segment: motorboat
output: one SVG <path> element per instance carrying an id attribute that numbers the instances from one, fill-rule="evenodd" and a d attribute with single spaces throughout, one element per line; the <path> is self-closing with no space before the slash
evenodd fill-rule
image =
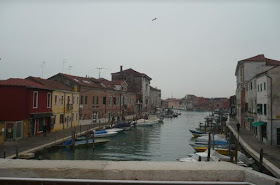
<path id="1" fill-rule="evenodd" d="M 93 139 L 88 138 L 88 140 L 87 142 L 85 138 L 83 135 L 80 139 L 76 140 L 75 141 L 75 147 L 89 145 L 89 146 L 93 144 Z M 110 141 L 106 139 L 94 139 L 94 146 L 97 146 L 105 144 Z M 72 138 L 69 138 L 67 141 L 62 144 L 62 146 L 68 147 L 66 146 L 72 146 Z"/>
<path id="2" fill-rule="evenodd" d="M 107 132 L 119 132 L 117 133 L 124 131 L 124 128 L 112 128 L 110 129 L 106 129 Z"/>
<path id="3" fill-rule="evenodd" d="M 177 161 L 184 162 L 198 162 L 199 160 L 203 161 L 207 161 L 208 154 L 208 150 L 207 150 L 203 152 L 198 152 L 188 157 L 184 158 L 177 159 L 179 160 Z M 214 150 L 210 150 L 210 161 L 216 161 L 214 162 L 223 161 L 230 161 L 230 157 L 226 156 L 220 154 Z"/>
<path id="4" fill-rule="evenodd" d="M 114 136 L 118 134 L 118 132 L 113 132 L 115 131 L 109 132 L 105 131 L 107 130 L 102 130 L 100 131 L 94 131 L 94 136 L 95 138 L 110 137 Z"/>
<path id="5" fill-rule="evenodd" d="M 144 119 L 141 119 L 137 120 L 137 122 L 136 126 L 141 126 L 139 127 L 144 126 L 151 126 L 155 123 L 154 122 L 149 120 Z"/>

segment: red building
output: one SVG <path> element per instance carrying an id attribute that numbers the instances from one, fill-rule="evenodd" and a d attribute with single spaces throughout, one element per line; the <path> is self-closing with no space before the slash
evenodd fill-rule
<path id="1" fill-rule="evenodd" d="M 44 126 L 50 129 L 50 118 L 52 114 L 51 99 L 51 95 L 52 91 L 48 89 L 44 86 L 38 83 L 25 79 L 12 79 L 4 80 L 0 81 L 0 90 L 1 94 L 0 99 L 1 104 L 0 109 L 0 123 L 4 129 L 4 140 L 14 140 L 32 135 L 37 135 L 43 133 Z"/>

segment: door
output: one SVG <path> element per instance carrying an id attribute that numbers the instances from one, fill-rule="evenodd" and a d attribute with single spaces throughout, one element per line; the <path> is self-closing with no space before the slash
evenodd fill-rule
<path id="1" fill-rule="evenodd" d="M 6 140 L 13 140 L 14 138 L 14 123 L 6 123 L 6 127 L 5 129 L 6 135 L 5 133 Z"/>
<path id="2" fill-rule="evenodd" d="M 67 127 L 68 129 L 69 127 L 69 117 L 68 115 L 66 119 Z"/>
<path id="3" fill-rule="evenodd" d="M 277 145 L 280 145 L 280 128 L 277 128 Z"/>

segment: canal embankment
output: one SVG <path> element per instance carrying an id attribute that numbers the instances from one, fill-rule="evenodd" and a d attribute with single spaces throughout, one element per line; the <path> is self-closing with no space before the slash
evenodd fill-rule
<path id="1" fill-rule="evenodd" d="M 254 135 L 244 128 L 240 128 L 239 135 L 239 142 L 241 146 L 245 149 L 247 153 L 253 157 L 256 161 L 260 162 L 260 150 L 263 149 L 264 158 L 263 159 L 263 166 L 274 175 L 278 178 L 280 178 L 280 147 L 278 146 L 273 146 L 267 145 L 264 143 L 258 140 Z M 237 126 L 236 127 L 237 122 L 234 118 L 229 118 L 227 124 L 228 128 L 229 128 L 235 137 L 236 138 L 238 137 Z"/>
<path id="2" fill-rule="evenodd" d="M 72 132 L 74 129 L 77 136 L 82 135 L 88 130 L 98 129 L 99 127 L 103 127 L 107 125 L 109 125 L 105 123 L 100 124 L 102 125 L 96 124 L 82 125 L 75 127 L 70 128 L 66 128 L 66 129 L 54 132 L 48 132 L 45 137 L 44 135 L 39 135 L 21 139 L 22 140 L 14 141 L 10 141 L 5 142 L 2 144 L 0 144 L 0 158 L 5 158 L 12 159 L 16 157 L 16 153 L 18 153 L 18 156 L 22 156 L 29 153 L 33 153 L 40 150 L 50 147 L 63 142 L 64 141 L 65 141 L 72 136 Z"/>

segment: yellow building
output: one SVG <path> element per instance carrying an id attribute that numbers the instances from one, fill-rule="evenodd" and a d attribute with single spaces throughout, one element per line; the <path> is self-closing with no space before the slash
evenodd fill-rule
<path id="1" fill-rule="evenodd" d="M 74 127 L 79 125 L 79 92 L 77 92 L 63 84 L 63 83 L 51 80 L 42 79 L 37 77 L 28 77 L 28 79 L 38 82 L 52 90 L 52 108 L 51 131 L 56 131 L 60 130 Z"/>
<path id="2" fill-rule="evenodd" d="M 62 130 L 63 129 L 67 128 L 71 128 L 79 125 L 79 92 L 60 90 L 54 90 L 52 93 L 52 114 L 53 112 L 52 121 L 52 131 Z"/>

